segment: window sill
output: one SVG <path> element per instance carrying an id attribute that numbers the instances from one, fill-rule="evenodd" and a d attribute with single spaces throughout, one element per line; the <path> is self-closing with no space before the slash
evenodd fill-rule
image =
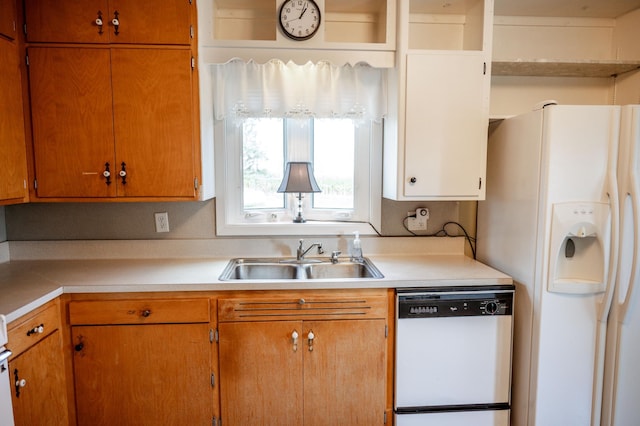
<path id="1" fill-rule="evenodd" d="M 379 235 L 370 223 L 358 222 L 338 222 L 312 221 L 310 220 L 304 223 L 254 223 L 232 224 L 217 224 L 216 234 L 219 236 L 276 236 L 299 235 L 312 236 L 335 235 L 351 235 L 354 231 L 358 231 L 362 235 Z"/>

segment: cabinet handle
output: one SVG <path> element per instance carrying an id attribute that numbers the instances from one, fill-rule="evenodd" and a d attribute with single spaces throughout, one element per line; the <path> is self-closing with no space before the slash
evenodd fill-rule
<path id="1" fill-rule="evenodd" d="M 151 310 L 147 309 L 143 311 L 142 311 L 141 315 L 146 318 L 150 316 L 151 314 Z"/>
<path id="2" fill-rule="evenodd" d="M 18 368 L 14 369 L 14 375 L 15 391 L 16 397 L 19 397 L 21 392 L 21 388 L 25 387 L 26 385 L 26 380 L 24 379 L 19 379 Z"/>
<path id="3" fill-rule="evenodd" d="M 111 180 L 110 163 L 108 162 L 106 163 L 105 164 L 105 170 L 103 171 L 103 175 L 106 179 L 106 185 L 110 185 L 111 184 Z"/>
<path id="4" fill-rule="evenodd" d="M 308 347 L 310 352 L 313 351 L 313 345 L 315 337 L 313 331 L 309 331 L 307 338 L 308 340 Z"/>
<path id="5" fill-rule="evenodd" d="M 127 163 L 123 162 L 121 164 L 121 169 L 119 173 L 120 178 L 121 177 L 123 186 L 124 184 L 125 186 L 127 182 L 126 181 L 127 173 L 126 168 L 126 164 Z"/>
<path id="6" fill-rule="evenodd" d="M 115 30 L 115 35 L 119 35 L 119 24 L 120 26 L 119 19 L 119 12 L 116 10 L 114 13 L 114 17 L 111 22 L 112 22 L 113 25 Z"/>
<path id="7" fill-rule="evenodd" d="M 299 334 L 298 333 L 295 329 L 292 333 L 291 338 L 292 338 L 293 350 L 295 352 L 297 351 Z"/>
<path id="8" fill-rule="evenodd" d="M 99 31 L 98 30 L 98 34 L 102 35 L 103 33 L 103 19 L 102 12 L 100 11 L 97 12 L 97 17 L 95 21 L 95 23 L 98 27 Z"/>
<path id="9" fill-rule="evenodd" d="M 31 336 L 33 334 L 42 334 L 44 331 L 44 324 L 40 324 L 40 325 L 33 328 L 27 331 L 26 334 L 27 336 Z"/>

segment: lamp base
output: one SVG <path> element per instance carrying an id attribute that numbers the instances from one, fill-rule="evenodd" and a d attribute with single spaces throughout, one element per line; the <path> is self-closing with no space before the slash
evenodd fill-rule
<path id="1" fill-rule="evenodd" d="M 293 220 L 294 223 L 304 223 L 307 221 L 303 218 L 302 213 L 302 194 L 298 192 L 298 199 L 297 214 L 295 218 Z"/>

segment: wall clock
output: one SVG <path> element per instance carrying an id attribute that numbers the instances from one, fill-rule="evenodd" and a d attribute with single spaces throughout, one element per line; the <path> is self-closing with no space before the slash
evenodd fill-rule
<path id="1" fill-rule="evenodd" d="M 285 0 L 280 8 L 279 15 L 279 25 L 286 36 L 296 41 L 300 41 L 309 39 L 315 35 L 319 28 L 321 20 L 321 12 L 319 7 L 315 1 L 311 0 Z"/>

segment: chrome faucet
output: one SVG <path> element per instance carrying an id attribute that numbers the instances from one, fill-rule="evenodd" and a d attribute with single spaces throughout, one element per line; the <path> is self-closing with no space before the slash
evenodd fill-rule
<path id="1" fill-rule="evenodd" d="M 309 246 L 306 250 L 303 248 L 303 244 L 304 240 L 300 238 L 299 243 L 297 250 L 297 254 L 296 259 L 299 261 L 303 260 L 305 255 L 314 247 L 317 247 L 317 250 L 318 254 L 323 254 L 324 252 L 323 248 L 321 243 L 314 243 Z"/>

